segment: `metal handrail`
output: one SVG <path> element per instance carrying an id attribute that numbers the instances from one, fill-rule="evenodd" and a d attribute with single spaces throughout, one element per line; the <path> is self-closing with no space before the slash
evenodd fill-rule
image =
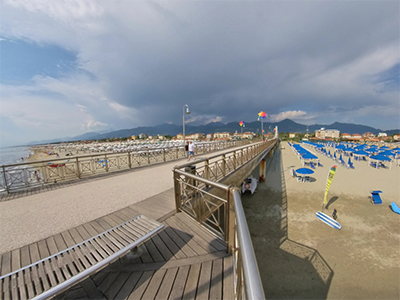
<path id="1" fill-rule="evenodd" d="M 231 192 L 233 198 L 233 202 L 236 220 L 236 233 L 243 265 L 242 270 L 244 277 L 245 286 L 246 286 L 245 290 L 247 299 L 265 299 L 265 296 L 262 284 L 257 262 L 246 219 L 243 208 L 239 190 L 238 188 L 233 188 Z"/>
<path id="2" fill-rule="evenodd" d="M 109 152 L 101 153 L 93 153 L 85 155 L 62 158 L 53 157 L 52 159 L 20 163 L 0 166 L 0 188 L 7 192 L 20 190 L 37 187 L 42 185 L 68 181 L 122 170 L 126 170 L 145 165 L 175 160 L 185 157 L 184 148 L 174 147 L 167 147 L 162 149 L 158 148 L 149 148 L 145 150 L 136 150 L 124 152 L 113 153 Z M 206 153 L 209 151 L 216 151 L 222 148 L 227 148 L 239 145 L 245 141 L 241 141 L 225 142 L 208 143 L 199 148 L 199 153 Z M 101 166 L 96 162 L 104 160 Z M 51 168 L 52 165 L 60 165 L 61 166 Z M 158 152 L 151 152 L 156 149 Z"/>
<path id="3" fill-rule="evenodd" d="M 240 192 L 238 188 L 226 185 L 183 170 L 184 168 L 197 164 L 208 163 L 211 158 L 214 159 L 221 157 L 225 160 L 226 153 L 205 158 L 201 158 L 193 162 L 189 162 L 174 168 L 175 197 L 177 210 L 187 214 L 213 233 L 226 241 L 227 245 L 227 251 L 232 254 L 235 271 L 235 299 L 265 299 L 263 287 L 244 211 L 241 201 Z M 222 235 L 214 230 L 208 225 L 208 221 L 212 222 L 211 218 L 216 218 L 221 211 L 224 215 L 217 228 L 222 228 Z M 264 151 L 262 143 L 250 146 L 257 148 L 259 145 L 261 151 L 253 151 L 249 157 L 252 158 Z M 210 202 L 215 202 L 218 211 L 207 209 L 204 207 Z M 234 154 L 242 150 L 247 147 L 243 147 L 229 152 Z M 185 194 L 185 190 L 189 190 L 189 194 Z M 205 199 L 204 195 L 211 198 L 212 199 Z M 187 206 L 192 201 L 194 203 Z M 203 205 L 202 210 L 199 206 Z M 271 149 L 273 145 L 267 148 Z M 248 161 L 242 161 L 243 164 Z"/>

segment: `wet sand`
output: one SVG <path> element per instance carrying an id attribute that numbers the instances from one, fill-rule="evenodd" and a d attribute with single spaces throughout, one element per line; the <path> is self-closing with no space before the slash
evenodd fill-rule
<path id="1" fill-rule="evenodd" d="M 338 212 L 338 222 L 344 227 L 340 231 L 332 228 L 319 220 L 315 215 L 317 211 L 321 211 L 329 169 L 335 162 L 319 153 L 316 153 L 324 167 L 318 167 L 311 176 L 311 183 L 298 182 L 290 176 L 290 169 L 302 167 L 301 163 L 290 147 L 284 141 L 281 151 L 276 151 L 273 156 L 267 158 L 266 183 L 260 183 L 254 196 L 247 192 L 241 196 L 252 237 L 266 296 L 270 299 L 400 299 L 400 215 L 393 213 L 389 207 L 392 201 L 400 203 L 400 167 L 392 165 L 392 169 L 374 169 L 365 162 L 354 162 L 355 169 L 348 169 L 339 165 L 328 195 L 328 208 L 323 211 L 330 216 L 335 208 Z M 369 200 L 370 190 L 382 190 L 383 205 L 373 205 Z M 255 169 L 252 176 L 259 177 L 259 170 Z"/>

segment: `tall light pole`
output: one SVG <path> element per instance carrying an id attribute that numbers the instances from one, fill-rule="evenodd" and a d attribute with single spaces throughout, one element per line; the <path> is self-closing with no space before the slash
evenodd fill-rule
<path id="1" fill-rule="evenodd" d="M 190 114 L 189 107 L 186 103 L 183 107 L 183 141 L 185 145 L 185 114 Z"/>

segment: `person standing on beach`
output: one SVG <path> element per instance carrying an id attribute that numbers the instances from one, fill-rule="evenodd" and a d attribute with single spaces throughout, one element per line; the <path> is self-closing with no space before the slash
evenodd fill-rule
<path id="1" fill-rule="evenodd" d="M 196 148 L 193 142 L 191 140 L 188 147 L 189 153 L 188 161 L 193 157 L 195 160 L 194 154 L 195 148 Z"/>
<path id="2" fill-rule="evenodd" d="M 185 149 L 185 153 L 187 159 L 188 157 L 188 152 L 189 142 L 186 142 Z"/>

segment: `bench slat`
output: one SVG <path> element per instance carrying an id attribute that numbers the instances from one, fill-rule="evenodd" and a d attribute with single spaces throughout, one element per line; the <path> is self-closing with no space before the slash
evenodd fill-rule
<path id="1" fill-rule="evenodd" d="M 72 285 L 86 278 L 98 270 L 122 256 L 134 247 L 144 242 L 165 226 L 142 216 L 137 217 L 86 240 L 72 246 L 73 238 L 69 233 L 65 233 L 57 235 L 54 240 L 48 240 L 49 244 L 49 253 L 54 252 L 50 249 L 57 245 L 58 248 L 63 250 L 59 252 L 42 259 L 40 259 L 39 250 L 36 245 L 31 245 L 30 250 L 31 254 L 35 261 L 29 265 L 7 274 L 0 277 L 0 292 L 4 299 L 44 299 L 55 295 L 70 287 Z M 42 248 L 46 244 L 41 244 Z"/>

